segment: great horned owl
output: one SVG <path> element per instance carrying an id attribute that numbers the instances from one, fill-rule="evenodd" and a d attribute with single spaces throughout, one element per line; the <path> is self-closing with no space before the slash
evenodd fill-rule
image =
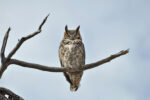
<path id="1" fill-rule="evenodd" d="M 79 29 L 81 27 L 79 26 L 74 30 L 68 30 L 67 24 L 65 28 L 64 36 L 63 40 L 61 42 L 59 49 L 59 55 L 61 66 L 62 67 L 68 67 L 73 68 L 78 67 L 82 67 L 82 65 L 85 65 L 85 54 L 84 43 L 83 45 L 82 40 Z M 78 88 L 79 87 L 81 78 L 83 74 L 83 71 L 78 71 L 80 72 L 64 72 L 64 77 L 65 75 L 66 79 L 70 84 L 70 90 L 72 91 L 76 91 Z"/>

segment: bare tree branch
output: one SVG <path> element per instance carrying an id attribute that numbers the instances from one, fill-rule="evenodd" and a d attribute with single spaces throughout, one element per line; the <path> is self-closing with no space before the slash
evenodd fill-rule
<path id="1" fill-rule="evenodd" d="M 10 30 L 11 30 L 9 27 L 4 37 L 2 46 L 1 51 L 1 59 L 0 72 L 0 79 L 2 75 L 5 70 L 6 70 L 7 66 L 7 62 L 5 56 L 5 50 L 8 38 Z"/>
<path id="2" fill-rule="evenodd" d="M 87 64 L 81 68 L 81 70 L 85 70 L 93 68 L 101 65 L 111 61 L 112 60 L 118 57 L 126 54 L 129 53 L 129 49 L 125 50 L 123 50 L 118 53 L 111 55 L 111 56 L 96 62 L 95 63 Z"/>
<path id="3" fill-rule="evenodd" d="M 4 63 L 5 61 L 5 50 L 8 38 L 10 30 L 11 30 L 10 27 L 9 27 L 4 37 L 2 46 L 1 51 L 1 62 Z"/>
<path id="4" fill-rule="evenodd" d="M 120 51 L 119 53 L 114 54 L 109 57 L 106 58 L 94 63 L 84 65 L 81 67 L 77 69 L 78 68 L 69 68 L 55 67 L 46 66 L 38 64 L 31 63 L 22 61 L 21 60 L 13 59 L 10 60 L 9 64 L 14 64 L 24 67 L 36 69 L 44 71 L 53 72 L 68 72 L 81 71 L 93 68 L 108 62 L 116 58 L 117 57 L 127 54 L 129 51 L 130 50 L 122 50 L 124 51 Z"/>
<path id="5" fill-rule="evenodd" d="M 55 72 L 63 72 L 68 71 L 72 68 L 68 68 L 54 67 L 46 66 L 38 64 L 31 63 L 19 60 L 15 59 L 11 59 L 9 64 L 13 64 L 18 65 L 23 67 L 36 69 L 44 71 Z"/>
<path id="6" fill-rule="evenodd" d="M 0 87 L 0 100 L 25 100 L 23 98 L 17 95 L 10 90 L 2 87 Z"/>
<path id="7" fill-rule="evenodd" d="M 42 27 L 46 21 L 49 15 L 47 15 L 42 22 L 39 27 L 37 31 L 33 32 L 34 33 L 27 35 L 29 36 L 23 37 L 21 39 L 14 48 L 9 54 L 7 58 L 8 60 L 13 56 L 23 43 L 25 41 L 33 37 L 42 31 L 42 29 L 41 31 Z"/>

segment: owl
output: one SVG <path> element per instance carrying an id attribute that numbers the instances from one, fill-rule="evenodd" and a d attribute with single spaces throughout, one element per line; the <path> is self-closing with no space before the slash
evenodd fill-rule
<path id="1" fill-rule="evenodd" d="M 80 29 L 80 26 L 79 26 L 74 30 L 68 30 L 68 28 L 66 24 L 65 29 L 64 35 L 63 39 L 60 44 L 59 51 L 59 60 L 60 58 L 61 67 L 66 67 L 75 68 L 82 67 L 82 65 L 85 65 L 85 54 L 84 43 L 83 45 L 82 40 L 79 29 Z M 70 90 L 73 91 L 77 91 L 78 87 L 79 88 L 81 77 L 82 79 L 83 71 L 79 71 L 77 72 L 64 72 L 64 75 L 66 79 L 70 84 Z"/>

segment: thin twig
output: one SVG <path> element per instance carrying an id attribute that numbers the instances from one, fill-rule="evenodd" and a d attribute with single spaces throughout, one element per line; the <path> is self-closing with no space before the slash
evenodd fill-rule
<path id="1" fill-rule="evenodd" d="M 8 38 L 10 30 L 11 30 L 10 27 L 9 27 L 4 37 L 2 46 L 1 51 L 1 59 L 2 65 L 5 61 L 5 50 Z"/>
<path id="2" fill-rule="evenodd" d="M 33 37 L 39 33 L 41 32 L 42 27 L 46 21 L 49 15 L 47 15 L 42 22 L 39 27 L 37 31 L 33 32 L 33 33 L 26 36 L 27 37 L 22 37 L 21 39 L 14 48 L 9 54 L 7 58 L 7 60 L 10 60 L 12 56 L 13 56 L 23 43 L 25 41 Z"/>
<path id="3" fill-rule="evenodd" d="M 39 30 L 41 30 L 43 25 L 44 25 L 49 15 L 50 14 L 48 14 L 43 21 L 39 27 Z"/>

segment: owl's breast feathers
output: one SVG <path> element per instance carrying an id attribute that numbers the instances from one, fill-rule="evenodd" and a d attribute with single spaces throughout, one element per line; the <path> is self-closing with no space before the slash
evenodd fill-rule
<path id="1" fill-rule="evenodd" d="M 59 48 L 59 56 L 61 64 L 61 67 L 72 67 L 70 68 L 81 67 L 85 64 L 85 52 L 84 45 L 81 40 L 69 40 L 65 39 L 64 41 L 63 39 Z M 78 89 L 80 82 L 83 72 L 81 71 L 79 72 L 64 72 L 64 74 L 66 78 L 66 79 L 70 84 L 70 90 L 72 91 L 76 91 Z"/>
<path id="2" fill-rule="evenodd" d="M 59 55 L 61 63 L 61 66 L 64 67 L 80 67 L 85 64 L 85 52 L 84 45 L 81 40 L 77 40 L 79 39 L 75 40 L 62 40 L 59 50 Z"/>

